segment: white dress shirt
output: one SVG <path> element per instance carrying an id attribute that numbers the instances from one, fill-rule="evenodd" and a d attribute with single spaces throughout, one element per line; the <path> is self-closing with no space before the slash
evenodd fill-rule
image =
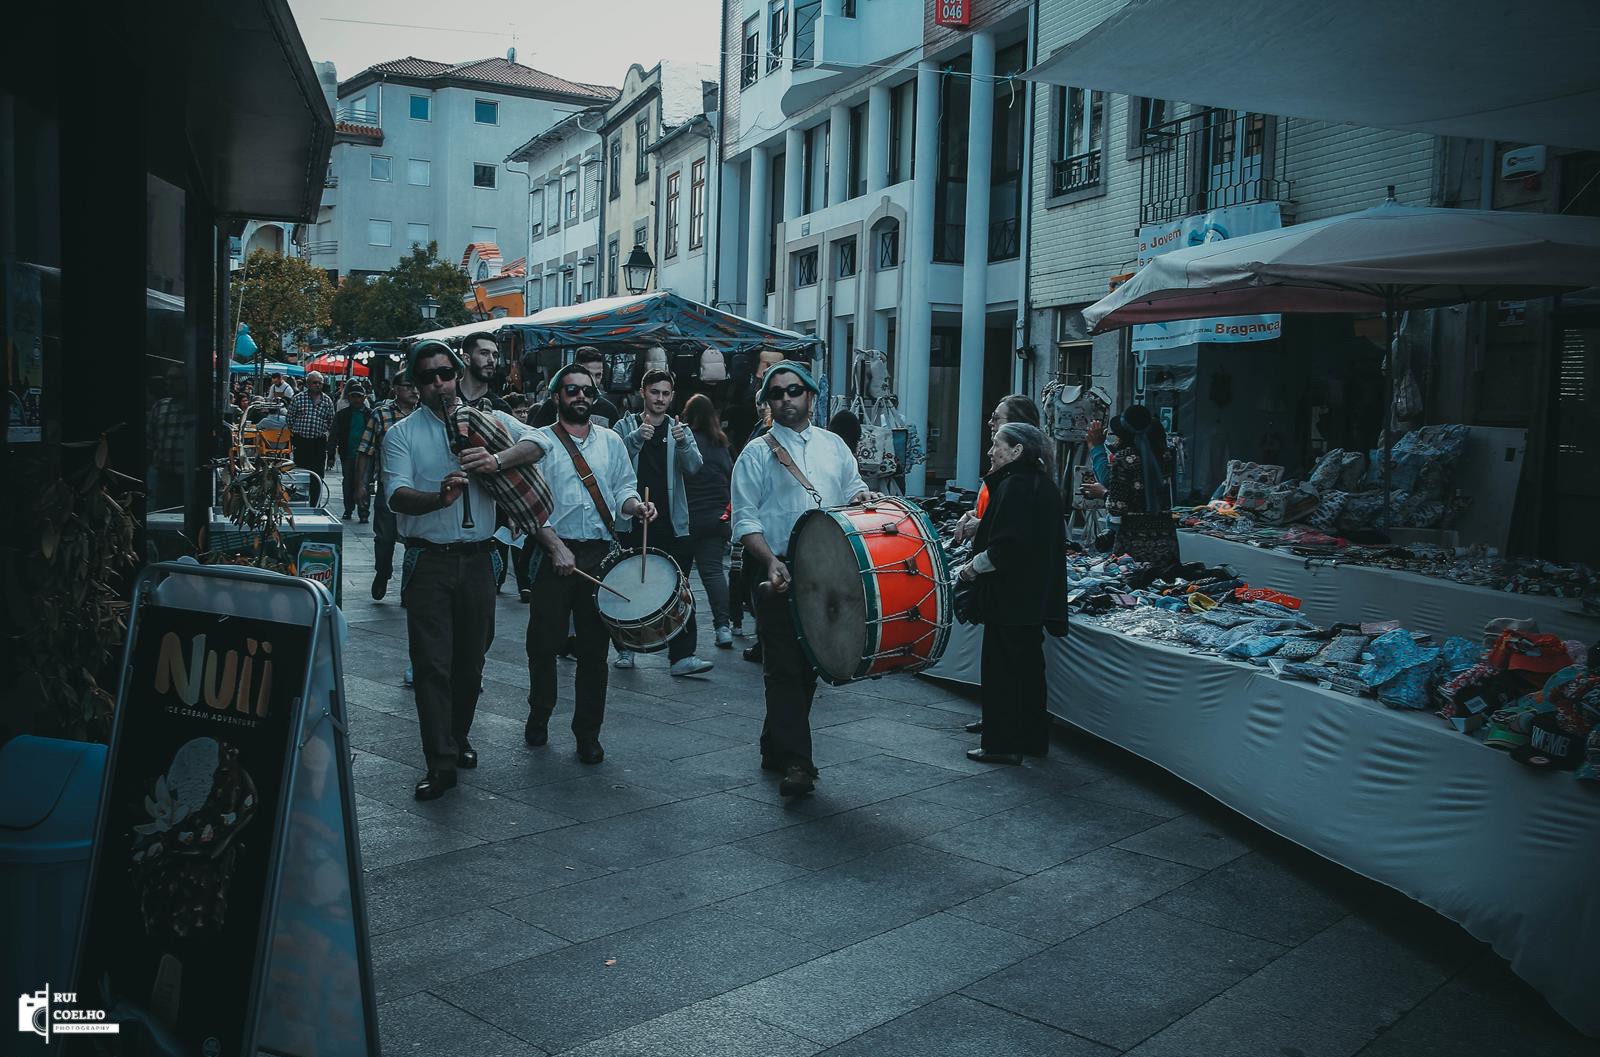
<path id="1" fill-rule="evenodd" d="M 544 449 L 545 455 L 539 465 L 553 493 L 554 510 L 547 525 L 563 540 L 610 540 L 612 535 L 603 522 L 565 447 L 554 433 L 558 425 L 531 429 L 527 435 Z M 588 437 L 570 437 L 593 473 L 599 490 L 616 522 L 616 532 L 625 532 L 631 521 L 620 513 L 627 500 L 638 496 L 635 470 L 622 438 L 610 428 L 591 425 Z"/>
<path id="2" fill-rule="evenodd" d="M 732 536 L 737 540 L 750 533 L 761 532 L 774 555 L 786 555 L 791 533 L 801 514 L 820 506 L 770 450 L 763 436 L 746 444 L 735 465 L 732 478 Z M 820 495 L 822 507 L 842 506 L 866 489 L 854 453 L 839 436 L 814 425 L 799 433 L 779 424 L 770 430 Z"/>
<path id="3" fill-rule="evenodd" d="M 436 494 L 445 476 L 461 468 L 449 446 L 446 423 L 426 405 L 419 405 L 413 412 L 387 429 L 382 440 L 382 472 L 384 493 L 391 503 L 394 490 L 403 487 Z M 487 540 L 495 531 L 496 511 L 493 499 L 470 473 L 464 495 L 451 505 L 426 514 L 412 515 L 394 510 L 400 537 L 445 543 Z M 531 429 L 510 415 L 493 411 L 515 442 L 530 438 Z M 462 525 L 462 503 L 469 503 L 475 527 L 466 530 Z"/>

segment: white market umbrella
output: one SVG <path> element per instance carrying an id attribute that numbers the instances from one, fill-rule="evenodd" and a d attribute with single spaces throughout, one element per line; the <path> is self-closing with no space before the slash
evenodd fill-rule
<path id="1" fill-rule="evenodd" d="M 1082 312 L 1092 334 L 1140 323 L 1279 312 L 1385 314 L 1389 338 L 1385 362 L 1391 393 L 1384 420 L 1385 492 L 1389 488 L 1392 417 L 1392 356 L 1398 311 L 1491 299 L 1523 300 L 1600 285 L 1600 219 L 1539 213 L 1406 207 L 1390 201 L 1369 210 L 1168 252 L 1151 260 L 1123 285 Z"/>
<path id="2" fill-rule="evenodd" d="M 1548 0 L 1532 6 L 1496 0 L 1340 0 L 1227 0 L 1133 0 L 1023 75 L 1048 83 L 1264 113 L 1452 136 L 1600 150 L 1600 5 L 1593 0 Z"/>

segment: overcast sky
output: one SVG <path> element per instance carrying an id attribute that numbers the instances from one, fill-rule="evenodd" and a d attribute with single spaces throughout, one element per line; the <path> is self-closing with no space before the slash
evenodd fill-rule
<path id="1" fill-rule="evenodd" d="M 501 55 L 514 44 L 518 62 L 572 80 L 618 86 L 629 65 L 636 62 L 648 68 L 662 58 L 717 62 L 720 21 L 718 0 L 577 0 L 475 0 L 446 3 L 431 0 L 288 0 L 311 59 L 335 62 L 341 81 L 376 63 L 410 55 L 449 63 Z"/>

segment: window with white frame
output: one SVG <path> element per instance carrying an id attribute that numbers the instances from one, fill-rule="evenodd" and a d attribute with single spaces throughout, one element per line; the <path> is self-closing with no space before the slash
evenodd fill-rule
<path id="1" fill-rule="evenodd" d="M 614 200 L 620 197 L 621 187 L 622 145 L 621 137 L 619 136 L 609 142 L 609 197 Z"/>
<path id="2" fill-rule="evenodd" d="M 640 182 L 648 178 L 648 154 L 650 130 L 650 124 L 648 114 L 637 121 L 635 127 L 636 149 L 636 159 L 635 176 L 636 182 Z"/>
<path id="3" fill-rule="evenodd" d="M 472 226 L 471 231 L 471 240 L 476 243 L 490 243 L 498 246 L 498 235 L 497 228 L 488 226 Z"/>
<path id="4" fill-rule="evenodd" d="M 601 169 L 597 158 L 585 163 L 581 170 L 582 190 L 582 201 L 581 205 L 584 216 L 597 211 L 600 185 L 602 177 Z"/>
<path id="5" fill-rule="evenodd" d="M 425 248 L 431 243 L 430 226 L 425 223 L 406 223 L 406 235 L 408 246 Z"/>
<path id="6" fill-rule="evenodd" d="M 544 285 L 542 276 L 535 276 L 527 282 L 528 314 L 536 313 L 544 308 Z"/>
<path id="7" fill-rule="evenodd" d="M 547 207 L 547 228 L 552 231 L 559 229 L 561 225 L 561 186 L 558 181 L 547 185 L 546 201 Z"/>
<path id="8" fill-rule="evenodd" d="M 431 98 L 426 95 L 412 94 L 409 101 L 409 115 L 411 119 L 425 121 L 431 120 Z"/>
<path id="9" fill-rule="evenodd" d="M 1103 190 L 1105 92 L 1069 87 L 1056 87 L 1052 93 L 1052 120 L 1051 197 L 1059 197 Z"/>
<path id="10" fill-rule="evenodd" d="M 544 192 L 541 188 L 533 190 L 530 196 L 530 239 L 540 239 L 544 232 Z"/>
<path id="11" fill-rule="evenodd" d="M 668 258 L 676 257 L 678 251 L 678 234 L 681 191 L 681 172 L 675 172 L 668 175 L 665 208 L 663 257 Z"/>
<path id="12" fill-rule="evenodd" d="M 563 274 L 563 290 L 564 304 L 569 305 L 576 304 L 577 293 L 575 272 L 570 270 Z"/>
<path id="13" fill-rule="evenodd" d="M 384 247 L 392 246 L 392 226 L 391 222 L 384 220 L 368 219 L 367 240 L 369 245 Z"/>
<path id="14" fill-rule="evenodd" d="M 607 255 L 607 265 L 606 284 L 607 296 L 617 296 L 619 291 L 618 284 L 620 257 L 620 236 L 613 235 L 609 241 Z"/>
<path id="15" fill-rule="evenodd" d="M 575 223 L 579 218 L 580 212 L 579 189 L 575 186 L 566 187 L 564 194 L 565 214 L 567 223 Z"/>
<path id="16" fill-rule="evenodd" d="M 759 75 L 760 57 L 760 27 L 761 15 L 752 15 L 744 24 L 741 60 L 741 88 L 747 88 L 756 83 Z"/>
<path id="17" fill-rule="evenodd" d="M 476 188 L 493 189 L 497 186 L 497 166 L 489 163 L 473 163 L 473 183 Z"/>
<path id="18" fill-rule="evenodd" d="M 369 157 L 369 176 L 372 181 L 390 182 L 392 178 L 392 157 L 372 153 Z"/>
<path id="19" fill-rule="evenodd" d="M 559 294 L 559 274 L 551 273 L 545 277 L 545 294 L 544 301 L 545 307 L 556 307 L 560 305 Z"/>
<path id="20" fill-rule="evenodd" d="M 634 231 L 634 246 L 648 246 L 648 223 L 641 222 L 636 225 Z"/>
<path id="21" fill-rule="evenodd" d="M 490 100 L 479 99 L 474 101 L 474 123 L 493 125 L 498 125 L 498 102 Z"/>
<path id="22" fill-rule="evenodd" d="M 692 162 L 691 171 L 689 237 L 689 245 L 691 250 L 700 248 L 704 244 L 706 221 L 706 163 L 704 159 L 697 159 Z"/>
<path id="23" fill-rule="evenodd" d="M 407 180 L 409 185 L 425 187 L 431 185 L 431 161 L 420 159 L 409 159 L 407 167 Z"/>

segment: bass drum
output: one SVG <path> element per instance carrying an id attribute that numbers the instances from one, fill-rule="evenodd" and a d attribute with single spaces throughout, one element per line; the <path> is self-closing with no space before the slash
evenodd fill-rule
<path id="1" fill-rule="evenodd" d="M 599 569 L 598 580 L 627 598 L 596 587 L 598 613 L 620 649 L 641 652 L 653 652 L 661 649 L 688 624 L 694 612 L 694 602 L 688 579 L 669 555 L 653 549 L 643 552 L 635 550 L 620 551 L 608 557 Z"/>
<path id="2" fill-rule="evenodd" d="M 807 512 L 797 523 L 789 545 L 792 579 L 790 603 L 801 646 L 822 679 L 836 685 L 896 672 L 915 673 L 937 662 L 944 654 L 952 622 L 953 592 L 948 562 L 939 544 L 934 524 L 923 511 L 901 499 L 889 497 L 867 503 Z"/>

